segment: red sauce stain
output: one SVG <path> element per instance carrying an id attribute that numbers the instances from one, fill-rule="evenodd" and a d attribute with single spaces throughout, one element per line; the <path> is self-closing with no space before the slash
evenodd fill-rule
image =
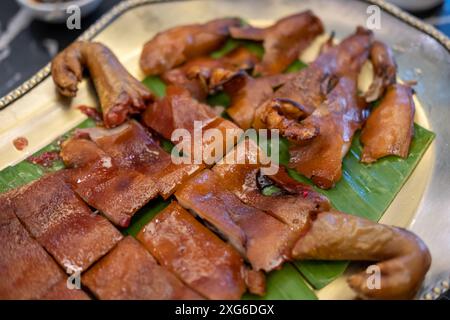
<path id="1" fill-rule="evenodd" d="M 43 152 L 42 154 L 35 156 L 31 156 L 26 160 L 34 164 L 42 166 L 47 168 L 53 166 L 54 162 L 60 159 L 59 153 L 56 151 L 46 151 L 48 152 Z"/>
<path id="2" fill-rule="evenodd" d="M 303 197 L 306 198 L 308 197 L 309 193 L 308 191 L 303 191 L 302 194 Z"/>
<path id="3" fill-rule="evenodd" d="M 100 112 L 95 108 L 84 105 L 79 105 L 81 106 L 77 106 L 77 110 L 78 109 L 87 116 L 97 122 L 102 122 L 102 116 Z"/>
<path id="4" fill-rule="evenodd" d="M 24 149 L 28 146 L 28 140 L 24 137 L 19 137 L 15 139 L 14 138 L 13 143 L 14 146 L 17 150 L 22 151 Z"/>

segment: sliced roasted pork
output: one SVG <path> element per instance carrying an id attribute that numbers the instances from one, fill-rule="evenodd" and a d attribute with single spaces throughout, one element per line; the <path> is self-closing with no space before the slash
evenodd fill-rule
<path id="1" fill-rule="evenodd" d="M 140 59 L 140 66 L 146 75 L 159 75 L 193 58 L 206 55 L 219 48 L 224 44 L 229 35 L 229 28 L 235 26 L 240 26 L 240 19 L 236 18 L 226 18 L 209 21 L 203 24 L 194 24 L 175 27 L 159 33 L 144 45 Z"/>
<path id="2" fill-rule="evenodd" d="M 14 214 L 14 209 L 10 199 L 12 193 L 0 195 L 0 239 L 1 243 L 0 248 L 0 299 L 37 299 L 47 292 L 52 286 L 65 278 L 64 273 L 45 250 L 32 238 Z"/>
<path id="3" fill-rule="evenodd" d="M 243 254 L 256 272 L 262 270 L 267 272 L 280 267 L 290 256 L 290 251 L 295 241 L 298 236 L 291 232 L 289 227 L 280 221 L 258 209 L 244 204 L 233 193 L 222 186 L 223 182 L 215 173 L 209 170 L 204 170 L 190 180 L 175 193 L 176 198 L 183 207 L 193 212 L 208 223 L 232 244 L 237 250 Z"/>
<path id="4" fill-rule="evenodd" d="M 309 46 L 316 37 L 323 33 L 324 29 L 322 22 L 310 11 L 306 11 L 301 13 L 282 18 L 273 25 L 266 28 L 257 28 L 249 26 L 230 28 L 232 37 L 239 39 L 247 39 L 257 41 L 263 41 L 263 44 L 265 52 L 261 64 L 257 65 L 255 72 L 264 75 L 271 75 L 283 72 L 288 66 L 298 58 L 301 52 Z"/>
<path id="5" fill-rule="evenodd" d="M 362 162 L 369 163 L 373 162 L 385 156 L 392 155 L 407 158 L 414 131 L 414 123 L 415 105 L 413 99 L 413 90 L 408 86 L 397 84 L 388 88 L 386 94 L 377 107 L 373 110 L 368 119 L 361 134 L 361 141 L 364 146 L 361 159 Z"/>
<path id="6" fill-rule="evenodd" d="M 379 287 L 375 286 L 372 280 L 374 272 L 362 272 L 348 277 L 348 283 L 353 289 L 364 298 L 385 299 L 401 299 L 412 298 L 420 287 L 431 262 L 430 254 L 425 244 L 417 236 L 406 230 L 376 223 L 365 219 L 335 211 L 319 213 L 309 232 L 299 239 L 292 252 L 294 259 L 331 260 L 345 260 L 372 261 L 376 263 L 380 277 Z"/>
<path id="7" fill-rule="evenodd" d="M 135 171 L 141 173 L 150 185 L 152 181 L 156 183 L 156 187 L 161 196 L 165 198 L 169 197 L 175 190 L 180 185 L 193 174 L 203 168 L 203 164 L 179 163 L 174 162 L 170 155 L 162 149 L 153 137 L 145 128 L 135 121 L 130 121 L 112 130 L 108 130 L 98 127 L 84 130 L 90 137 L 104 152 L 110 156 L 118 167 L 124 170 Z"/>
<path id="8" fill-rule="evenodd" d="M 244 47 L 238 47 L 222 57 L 216 59 L 208 56 L 200 57 L 190 60 L 180 67 L 168 71 L 163 74 L 162 78 L 167 84 L 185 88 L 189 91 L 194 98 L 200 101 L 204 101 L 208 94 L 212 93 L 225 82 L 243 71 L 253 68 L 258 60 L 256 56 L 250 51 Z"/>
<path id="9" fill-rule="evenodd" d="M 87 206 L 71 189 L 65 180 L 65 170 L 43 177 L 20 191 L 14 198 L 13 205 L 17 216 L 31 234 L 54 258 L 68 273 L 83 271 L 113 248 L 122 237 L 119 231 L 105 218 L 92 212 Z"/>
<path id="10" fill-rule="evenodd" d="M 56 56 L 52 62 L 52 77 L 59 91 L 62 95 L 72 97 L 76 95 L 78 83 L 81 81 L 84 67 L 88 69 L 91 77 L 94 83 L 103 113 L 103 121 L 106 127 L 114 127 L 126 121 L 128 115 L 140 113 L 146 108 L 148 102 L 152 101 L 152 96 L 146 87 L 131 75 L 121 64 L 115 55 L 105 46 L 100 43 L 78 41 L 68 47 Z"/>
<path id="11" fill-rule="evenodd" d="M 101 149 L 91 140 L 82 138 L 73 138 L 64 142 L 60 153 L 66 167 L 70 168 L 67 175 L 68 179 L 74 191 L 85 201 L 92 207 L 97 209 L 116 225 L 126 228 L 129 224 L 133 215 L 142 207 L 151 200 L 158 196 L 157 182 L 151 177 L 137 170 L 133 170 L 129 168 L 122 168 L 117 165 L 116 160 Z"/>
<path id="12" fill-rule="evenodd" d="M 201 299 L 201 297 L 182 283 L 179 279 L 166 269 L 158 265 L 156 261 L 144 247 L 136 240 L 130 236 L 128 236 L 118 243 L 118 244 L 110 253 L 82 275 L 82 282 L 98 299 L 109 300 L 159 300 L 182 299 L 192 300 L 195 299 Z"/>
<path id="13" fill-rule="evenodd" d="M 267 157 L 264 152 L 253 140 L 248 139 L 236 146 L 233 150 L 229 152 L 225 158 L 213 167 L 213 171 L 221 178 L 221 185 L 230 190 L 243 202 L 265 212 L 286 224 L 292 229 L 297 231 L 299 235 L 307 230 L 313 217 L 319 212 L 330 209 L 330 205 L 328 199 L 314 191 L 311 187 L 298 182 L 290 177 L 287 173 L 284 167 L 273 164 L 275 173 L 270 175 L 265 174 L 264 170 L 268 165 L 267 159 L 260 160 Z M 264 188 L 272 187 L 275 191 L 270 195 L 264 195 Z"/>
<path id="14" fill-rule="evenodd" d="M 231 122 L 216 115 L 212 109 L 207 105 L 199 102 L 193 98 L 187 89 L 170 85 L 167 89 L 166 96 L 149 107 L 144 114 L 143 118 L 146 125 L 157 132 L 165 138 L 170 140 L 175 144 L 178 151 L 182 151 L 187 158 L 186 162 L 211 165 L 224 156 L 237 142 L 242 133 L 241 129 Z"/>
<path id="15" fill-rule="evenodd" d="M 137 237 L 152 254 L 160 264 L 178 276 L 182 281 L 208 299 L 240 299 L 246 288 L 243 276 L 245 269 L 241 256 L 230 245 L 226 244 L 175 202 L 172 202 L 169 206 L 157 215 L 141 230 Z"/>

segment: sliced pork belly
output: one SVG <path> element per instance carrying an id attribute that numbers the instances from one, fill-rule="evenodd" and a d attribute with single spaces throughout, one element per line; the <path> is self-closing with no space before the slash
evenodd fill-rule
<path id="1" fill-rule="evenodd" d="M 257 209 L 242 203 L 234 194 L 223 187 L 221 179 L 213 172 L 206 169 L 191 179 L 175 193 L 176 198 L 183 207 L 192 211 L 208 223 L 223 236 L 239 251 L 247 258 L 254 270 L 260 270 L 269 271 L 280 267 L 285 260 L 289 259 L 290 249 L 298 236 L 291 232 L 287 225 Z"/>
<path id="2" fill-rule="evenodd" d="M 197 57 L 206 55 L 223 45 L 229 35 L 229 28 L 233 26 L 241 26 L 241 21 L 237 18 L 223 18 L 209 21 L 203 24 L 195 24 L 179 26 L 164 31 L 157 34 L 144 45 L 140 58 L 140 66 L 146 75 L 156 75 L 161 74 L 183 63 L 187 60 Z"/>
<path id="3" fill-rule="evenodd" d="M 143 179 L 142 183 L 149 186 L 154 182 L 159 193 L 165 198 L 169 197 L 175 190 L 180 185 L 191 175 L 204 167 L 200 164 L 194 164 L 174 163 L 171 158 L 171 155 L 164 151 L 158 144 L 147 130 L 135 121 L 130 121 L 112 130 L 108 130 L 97 127 L 84 130 L 101 149 L 113 159 L 117 167 L 126 171 L 134 171 L 142 174 Z"/>
<path id="4" fill-rule="evenodd" d="M 193 162 L 211 165 L 221 158 L 231 149 L 238 140 L 242 133 L 240 129 L 231 122 L 217 116 L 214 112 L 208 105 L 200 103 L 192 97 L 188 90 L 180 87 L 173 86 L 169 86 L 166 93 L 166 96 L 149 107 L 144 114 L 144 123 L 167 139 L 171 140 L 176 146 L 180 150 Z M 214 136 L 208 137 L 207 130 L 211 133 L 220 133 L 217 138 Z M 184 140 L 185 135 L 188 135 L 188 140 Z"/>
<path id="5" fill-rule="evenodd" d="M 41 300 L 90 300 L 90 297 L 81 289 L 69 289 L 67 285 L 67 279 L 64 279 L 59 282 L 53 286 L 43 295 L 38 298 Z"/>
<path id="6" fill-rule="evenodd" d="M 183 284 L 180 280 L 167 270 L 157 264 L 155 260 L 145 248 L 136 240 L 130 236 L 128 236 L 118 243 L 118 244 L 111 252 L 82 275 L 82 282 L 97 298 L 107 300 L 140 300 L 201 299 L 199 295 Z"/>
<path id="7" fill-rule="evenodd" d="M 314 216 L 319 212 L 330 209 L 330 205 L 328 199 L 314 191 L 311 187 L 300 183 L 291 178 L 283 167 L 273 164 L 275 173 L 271 175 L 266 175 L 263 170 L 268 167 L 268 160 L 264 152 L 253 140 L 247 139 L 236 146 L 233 150 L 229 152 L 225 158 L 213 167 L 213 171 L 221 178 L 221 185 L 234 193 L 243 202 L 261 210 L 273 216 L 287 225 L 292 229 L 297 231 L 299 235 L 307 230 Z M 276 186 L 279 191 L 271 195 L 263 195 L 263 189 L 270 186 Z"/>
<path id="8" fill-rule="evenodd" d="M 364 146 L 361 161 L 367 163 L 371 163 L 385 156 L 394 155 L 404 158 L 408 157 L 409 150 L 414 131 L 414 123 L 415 105 L 413 99 L 413 90 L 408 86 L 398 84 L 388 87 L 386 94 L 379 105 L 373 110 L 368 119 L 361 134 L 361 141 Z"/>
<path id="9" fill-rule="evenodd" d="M 178 68 L 173 69 L 166 72 L 161 76 L 164 82 L 170 85 L 175 86 L 182 87 L 188 90 L 196 100 L 203 101 L 207 98 L 208 94 L 213 92 L 225 81 L 231 78 L 245 70 L 251 69 L 259 59 L 253 53 L 244 47 L 238 47 L 222 57 L 217 59 L 208 56 L 200 57 L 190 60 Z"/>
<path id="10" fill-rule="evenodd" d="M 243 277 L 245 271 L 242 258 L 230 245 L 226 244 L 175 202 L 173 202 L 141 230 L 137 237 L 152 254 L 160 264 L 178 276 L 182 281 L 208 299 L 239 299 L 245 291 L 246 287 Z"/>
<path id="11" fill-rule="evenodd" d="M 85 201 L 91 206 L 99 210 L 111 221 L 116 225 L 123 227 L 127 227 L 136 211 L 142 207 L 148 202 L 158 196 L 158 190 L 156 182 L 153 179 L 138 171 L 125 168 L 119 168 L 114 159 L 107 154 L 102 150 L 91 140 L 79 138 L 73 138 L 63 143 L 61 152 L 61 156 L 66 166 L 71 169 L 67 172 L 68 179 L 74 191 Z"/>
<path id="12" fill-rule="evenodd" d="M 0 299 L 37 299 L 54 285 L 66 277 L 63 272 L 47 252 L 33 239 L 15 216 L 13 207 L 10 200 L 11 193 L 0 195 L 0 280 Z"/>
<path id="13" fill-rule="evenodd" d="M 323 33 L 324 29 L 322 22 L 310 10 L 300 13 L 285 17 L 279 20 L 273 25 L 267 28 L 243 27 L 231 27 L 230 31 L 233 38 L 242 39 L 246 39 L 263 42 L 265 52 L 261 64 L 257 66 L 255 71 L 264 75 L 271 75 L 283 72 L 288 66 L 298 58 L 301 52 L 309 46 L 316 37 Z"/>
<path id="14" fill-rule="evenodd" d="M 68 273 L 85 270 L 97 260 L 107 253 L 122 237 L 119 231 L 107 220 L 102 216 L 94 214 L 87 206 L 71 189 L 64 179 L 65 171 L 61 171 L 44 177 L 21 190 L 14 200 L 15 213 L 31 234 L 55 259 Z"/>

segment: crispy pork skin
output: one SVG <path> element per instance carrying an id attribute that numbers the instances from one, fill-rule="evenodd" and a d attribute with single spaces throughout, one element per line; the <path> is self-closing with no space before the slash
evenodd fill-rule
<path id="1" fill-rule="evenodd" d="M 239 144 L 233 150 L 228 153 L 224 159 L 214 166 L 212 170 L 221 178 L 221 185 L 234 193 L 242 202 L 265 212 L 286 224 L 293 230 L 297 231 L 299 235 L 306 231 L 309 227 L 312 217 L 318 212 L 330 209 L 330 204 L 327 198 L 319 194 L 310 187 L 300 183 L 291 178 L 283 167 L 276 165 L 277 169 L 275 174 L 271 175 L 264 175 L 264 169 L 269 165 L 265 158 L 264 165 L 260 160 L 267 157 L 263 150 L 252 140 L 248 139 Z M 263 189 L 269 186 L 275 186 L 280 190 L 276 194 L 268 195 L 263 195 Z"/>
<path id="2" fill-rule="evenodd" d="M 71 189 L 65 181 L 65 170 L 60 172 L 46 176 L 24 188 L 18 193 L 13 202 L 15 213 L 33 237 L 41 244 L 68 273 L 83 271 L 108 252 L 123 237 L 106 218 L 92 212 L 87 206 Z"/>
<path id="3" fill-rule="evenodd" d="M 88 139 L 78 138 L 73 138 L 64 142 L 61 151 L 61 157 L 69 170 L 67 176 L 73 190 L 85 201 L 91 206 L 99 210 L 112 222 L 116 225 L 122 227 L 127 227 L 129 224 L 133 215 L 142 207 L 151 200 L 158 196 L 157 182 L 153 179 L 138 171 L 127 168 L 122 168 L 117 165 L 115 160 L 100 148 L 92 141 Z"/>
<path id="4" fill-rule="evenodd" d="M 51 71 L 53 79 L 60 93 L 65 96 L 72 97 L 76 95 L 78 83 L 82 78 L 83 68 L 87 68 L 94 83 L 103 113 L 103 121 L 106 127 L 114 127 L 126 121 L 127 117 L 132 114 L 136 114 L 142 112 L 146 107 L 148 102 L 152 101 L 152 96 L 146 87 L 131 75 L 123 66 L 109 48 L 100 43 L 79 41 L 74 43 L 61 52 L 53 59 Z"/>
<path id="5" fill-rule="evenodd" d="M 175 191 L 177 187 L 184 183 L 189 177 L 203 168 L 203 164 L 181 163 L 175 163 L 169 154 L 162 149 L 152 135 L 141 125 L 135 121 L 130 121 L 111 131 L 98 127 L 84 130 L 92 140 L 106 153 L 112 158 L 118 167 L 125 170 L 141 172 L 144 178 L 155 182 L 160 195 L 167 198 Z"/>
<path id="6" fill-rule="evenodd" d="M 7 299 L 37 299 L 44 294 L 55 284 L 65 278 L 64 274 L 48 253 L 33 239 L 19 221 L 15 215 L 13 206 L 11 203 L 12 192 L 0 195 L 0 239 L 1 243 L 0 248 L 0 299 L 4 300 Z"/>
<path id="7" fill-rule="evenodd" d="M 107 300 L 161 300 L 180 299 L 187 300 L 202 299 L 199 295 L 187 287 L 176 277 L 171 272 L 160 266 L 146 249 L 136 240 L 130 236 L 127 236 L 105 257 L 82 275 L 82 282 L 98 299 Z"/>
<path id="8" fill-rule="evenodd" d="M 49 289 L 46 293 L 39 297 L 40 300 L 90 300 L 90 298 L 82 289 L 78 289 L 74 288 L 70 290 L 67 285 L 67 279 L 63 279 Z"/>
<path id="9" fill-rule="evenodd" d="M 172 272 L 190 287 L 208 299 L 239 299 L 245 291 L 246 287 L 243 277 L 244 267 L 242 258 L 237 251 L 229 245 L 225 243 L 199 222 L 194 217 L 175 202 L 173 202 L 165 209 L 156 215 L 140 232 L 137 237 L 141 242 L 152 254 L 160 264 Z"/>
<path id="10" fill-rule="evenodd" d="M 267 272 L 280 267 L 290 257 L 289 253 L 297 237 L 285 224 L 260 210 L 244 204 L 231 192 L 223 187 L 221 180 L 214 172 L 206 169 L 191 179 L 175 193 L 176 198 L 183 207 L 195 213 L 209 224 L 231 243 L 234 247 L 244 255 L 256 271 L 263 270 Z"/>

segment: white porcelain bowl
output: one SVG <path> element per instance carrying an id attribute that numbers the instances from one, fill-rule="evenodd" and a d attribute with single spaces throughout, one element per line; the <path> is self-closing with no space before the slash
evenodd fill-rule
<path id="1" fill-rule="evenodd" d="M 31 11 L 34 17 L 38 19 L 43 21 L 57 23 L 61 23 L 66 21 L 70 14 L 67 12 L 67 8 L 74 5 L 78 6 L 80 9 L 81 16 L 84 16 L 90 13 L 98 7 L 102 0 L 75 0 L 64 2 L 48 3 L 44 3 L 34 0 L 16 0 L 21 6 L 26 8 Z"/>
<path id="2" fill-rule="evenodd" d="M 427 10 L 435 7 L 444 2 L 444 0 L 388 0 L 388 2 L 390 2 L 406 10 L 415 11 Z"/>

